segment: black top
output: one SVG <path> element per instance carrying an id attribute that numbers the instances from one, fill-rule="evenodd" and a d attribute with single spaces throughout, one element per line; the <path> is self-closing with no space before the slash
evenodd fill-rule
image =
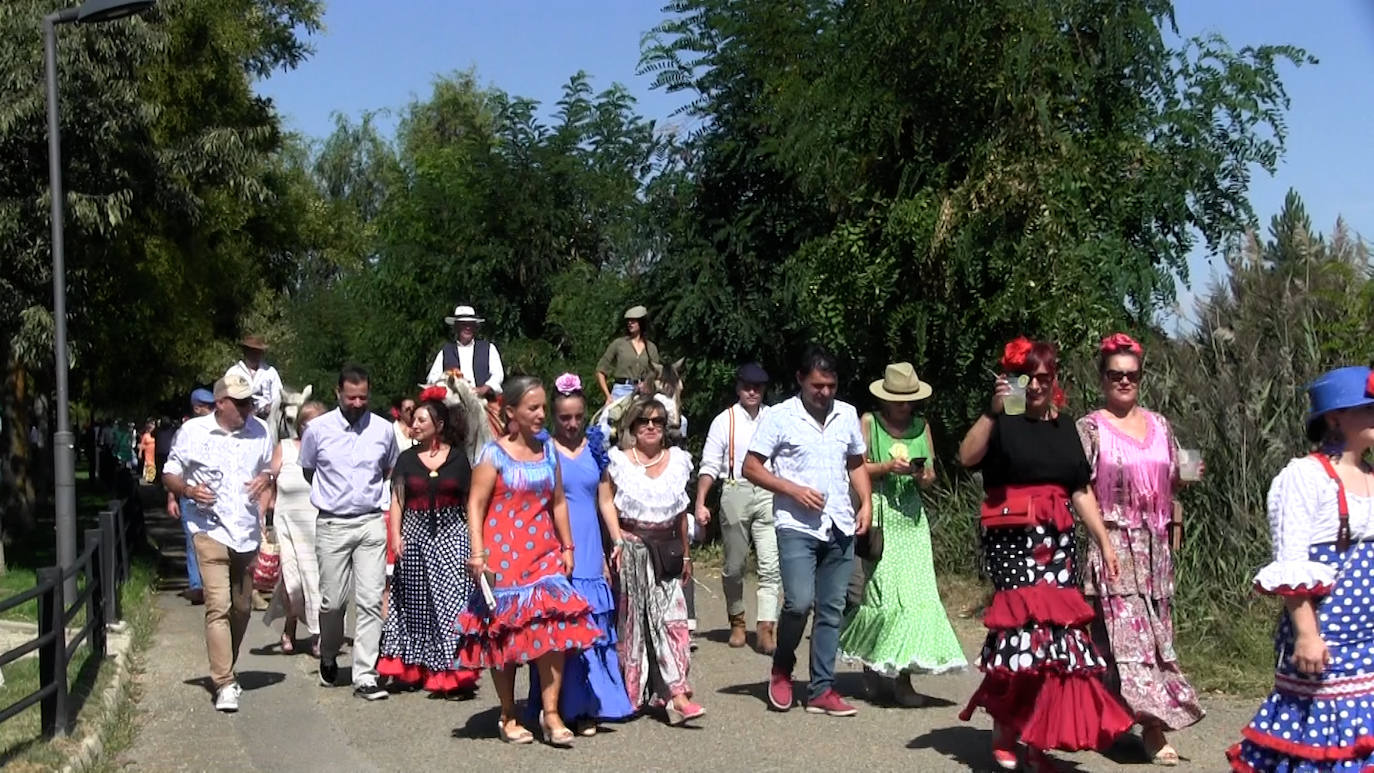
<path id="1" fill-rule="evenodd" d="M 1004 414 L 996 416 L 985 457 L 973 468 L 982 472 L 985 489 L 1011 485 L 1060 484 L 1072 492 L 1086 486 L 1091 480 L 1092 471 L 1084 453 L 1074 417 L 1062 412 L 1055 419 L 1035 420 L 1024 415 L 1010 416 Z"/>
<path id="2" fill-rule="evenodd" d="M 465 507 L 470 484 L 471 468 L 465 452 L 460 448 L 451 446 L 444 464 L 432 473 L 421 460 L 419 447 L 413 447 L 401 453 L 393 473 L 393 480 L 404 482 L 404 494 L 403 509 L 410 511 L 429 511 L 447 507 Z"/>

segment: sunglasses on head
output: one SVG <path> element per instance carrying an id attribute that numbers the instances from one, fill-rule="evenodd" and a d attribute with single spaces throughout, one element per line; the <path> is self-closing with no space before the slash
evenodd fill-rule
<path id="1" fill-rule="evenodd" d="M 1115 383 L 1126 380 L 1133 384 L 1138 384 L 1142 378 L 1142 374 L 1140 370 L 1123 371 L 1120 370 L 1110 369 L 1105 372 L 1104 376 L 1108 382 Z"/>

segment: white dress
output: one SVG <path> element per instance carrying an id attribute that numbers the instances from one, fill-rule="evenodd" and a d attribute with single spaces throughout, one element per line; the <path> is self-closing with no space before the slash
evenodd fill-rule
<path id="1" fill-rule="evenodd" d="M 274 525 L 280 550 L 281 575 L 263 620 L 270 625 L 277 619 L 290 615 L 304 621 L 311 635 L 318 635 L 320 602 L 319 577 L 315 546 L 317 510 L 309 503 L 310 487 L 298 462 L 300 440 L 288 439 L 281 442 L 282 463 L 278 478 Z"/>

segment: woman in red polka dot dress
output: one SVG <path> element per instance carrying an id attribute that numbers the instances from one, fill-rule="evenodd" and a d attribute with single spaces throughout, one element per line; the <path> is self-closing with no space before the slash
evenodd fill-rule
<path id="1" fill-rule="evenodd" d="M 485 578 L 492 599 L 479 592 L 459 618 L 458 666 L 465 668 L 490 668 L 501 707 L 499 733 L 503 742 L 525 744 L 533 742 L 533 735 L 519 724 L 514 697 L 515 667 L 532 662 L 538 670 L 541 687 L 541 727 L 545 741 L 556 746 L 571 746 L 574 736 L 557 713 L 564 652 L 590 648 L 601 633 L 593 624 L 590 604 L 574 591 L 567 578 L 573 567 L 574 550 L 556 453 L 543 427 L 546 397 L 540 380 L 525 375 L 507 380 L 502 394 L 510 433 L 486 445 L 473 472 L 467 510 L 472 550 L 468 568 L 476 579 Z"/>

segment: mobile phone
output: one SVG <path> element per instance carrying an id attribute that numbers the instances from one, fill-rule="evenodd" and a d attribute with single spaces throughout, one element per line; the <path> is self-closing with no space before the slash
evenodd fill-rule
<path id="1" fill-rule="evenodd" d="M 928 457 L 913 457 L 908 461 L 912 468 L 912 474 L 915 474 L 921 471 L 924 467 Z"/>

